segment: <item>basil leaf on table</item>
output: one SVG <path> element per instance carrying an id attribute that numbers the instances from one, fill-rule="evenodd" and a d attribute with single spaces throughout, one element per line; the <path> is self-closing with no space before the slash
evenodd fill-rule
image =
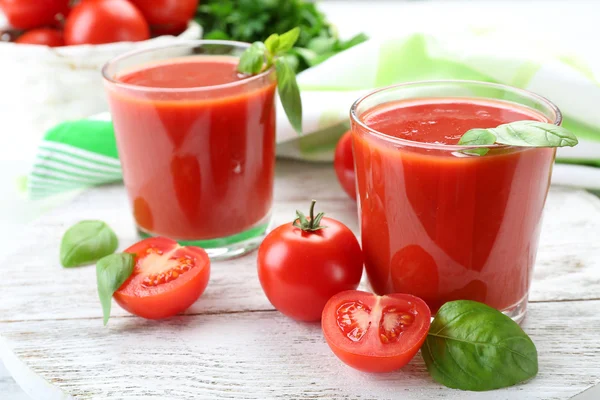
<path id="1" fill-rule="evenodd" d="M 60 258 L 61 264 L 65 267 L 75 267 L 92 263 L 107 255 L 114 253 L 118 246 L 118 240 L 116 235 L 112 229 L 104 222 L 95 220 L 86 220 L 78 223 L 67 230 L 63 236 L 60 248 Z"/>
<path id="2" fill-rule="evenodd" d="M 135 255 L 127 253 L 120 253 L 107 256 L 99 260 L 96 266 L 97 284 L 98 293 L 103 311 L 103 323 L 106 325 L 110 316 L 113 293 L 133 274 Z"/>
<path id="3" fill-rule="evenodd" d="M 284 58 L 276 59 L 275 64 L 277 75 L 277 87 L 279 96 L 285 112 L 292 126 L 298 133 L 302 133 L 302 106 L 299 88 L 297 83 L 295 74 Z"/>
<path id="4" fill-rule="evenodd" d="M 517 323 L 499 311 L 482 303 L 464 300 L 445 303 L 436 314 L 421 352 L 428 370 L 434 380 L 450 388 L 477 391 L 491 390 L 511 386 L 535 376 L 538 371 L 537 351 L 535 345 Z"/>

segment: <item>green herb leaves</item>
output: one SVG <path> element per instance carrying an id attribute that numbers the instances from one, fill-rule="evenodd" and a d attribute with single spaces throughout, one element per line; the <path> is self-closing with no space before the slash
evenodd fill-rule
<path id="1" fill-rule="evenodd" d="M 466 300 L 445 303 L 438 311 L 432 324 L 427 338 L 421 350 L 422 355 L 429 372 L 435 380 L 451 388 L 466 390 L 481 391 L 496 389 L 514 385 L 535 376 L 538 371 L 537 351 L 532 341 L 514 321 L 499 311 L 484 304 Z"/>
<path id="2" fill-rule="evenodd" d="M 255 75 L 267 70 L 275 65 L 277 76 L 278 93 L 282 103 L 285 112 L 292 126 L 298 133 L 302 133 L 302 107 L 300 94 L 294 70 L 289 63 L 289 59 L 285 57 L 285 53 L 291 49 L 301 33 L 299 28 L 295 28 L 281 35 L 275 34 L 270 35 L 264 43 L 260 42 L 255 42 L 241 55 L 238 67 L 238 72 L 249 75 Z"/>
<path id="3" fill-rule="evenodd" d="M 534 121 L 517 121 L 515 122 L 501 125 L 495 128 L 485 129 L 473 129 L 466 132 L 459 141 L 457 145 L 491 145 L 495 143 L 517 146 L 530 147 L 572 147 L 578 144 L 578 141 L 574 134 L 562 127 L 551 124 Z M 486 147 L 479 149 L 471 149 L 463 151 L 466 153 L 484 155 L 489 151 Z"/>
<path id="4" fill-rule="evenodd" d="M 61 264 L 65 267 L 75 267 L 92 263 L 107 255 L 112 254 L 117 248 L 118 244 L 118 240 L 114 232 L 108 225 L 101 221 L 93 220 L 89 220 L 79 222 L 67 230 L 62 239 L 60 250 L 60 258 Z"/>
<path id="5" fill-rule="evenodd" d="M 103 311 L 103 320 L 105 326 L 110 316 L 111 304 L 112 297 L 114 293 L 132 274 L 134 267 L 135 255 L 127 253 L 120 253 L 107 256 L 99 260 L 96 266 L 97 282 L 98 293 Z"/>

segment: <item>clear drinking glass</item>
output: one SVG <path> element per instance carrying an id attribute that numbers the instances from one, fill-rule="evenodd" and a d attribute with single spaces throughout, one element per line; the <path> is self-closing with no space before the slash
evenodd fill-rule
<path id="1" fill-rule="evenodd" d="M 537 249 L 544 205 L 548 191 L 555 150 L 551 148 L 529 148 L 500 145 L 487 146 L 488 154 L 479 156 L 468 151 L 477 148 L 439 143 L 426 143 L 388 135 L 377 129 L 390 121 L 373 117 L 375 110 L 394 110 L 387 118 L 403 118 L 403 108 L 411 104 L 460 102 L 467 111 L 473 103 L 475 114 L 479 104 L 509 108 L 542 121 L 560 125 L 561 115 L 557 107 L 546 99 L 526 91 L 502 85 L 468 81 L 433 81 L 403 84 L 374 91 L 355 102 L 351 109 L 352 130 L 362 242 L 367 274 L 373 290 L 379 294 L 396 292 L 411 293 L 423 298 L 435 313 L 444 302 L 460 299 L 476 300 L 497 308 L 518 321 L 524 317 Z M 444 125 L 441 116 L 421 123 Z"/>
<path id="2" fill-rule="evenodd" d="M 233 77 L 233 81 L 221 82 L 217 76 L 227 67 L 233 74 L 240 56 L 249 44 L 227 41 L 200 40 L 184 42 L 125 54 L 111 61 L 102 69 L 115 131 L 126 187 L 139 233 L 144 237 L 165 236 L 186 244 L 191 244 L 204 248 L 213 259 L 240 255 L 256 247 L 264 236 L 269 224 L 273 195 L 275 152 L 275 102 L 276 77 L 273 68 L 252 77 Z M 203 80 L 203 84 L 196 85 L 190 76 Z"/>

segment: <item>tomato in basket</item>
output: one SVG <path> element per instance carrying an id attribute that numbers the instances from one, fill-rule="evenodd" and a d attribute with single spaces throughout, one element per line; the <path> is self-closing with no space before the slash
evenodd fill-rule
<path id="1" fill-rule="evenodd" d="M 146 40 L 150 38 L 149 26 L 143 15 L 133 4 L 126 0 L 85 0 L 74 7 L 69 14 L 65 24 L 64 38 L 67 45 L 94 44 L 101 44 L 117 42 L 133 42 Z"/>
<path id="2" fill-rule="evenodd" d="M 51 47 L 57 47 L 64 46 L 65 44 L 62 32 L 59 30 L 51 28 L 39 28 L 28 31 L 16 39 L 14 43 L 24 44 L 43 45 Z"/>
<path id="3" fill-rule="evenodd" d="M 0 9 L 5 15 L 10 25 L 16 29 L 24 30 L 41 27 L 47 25 L 51 25 L 56 22 L 57 15 L 67 13 L 69 8 L 69 0 L 0 0 Z"/>

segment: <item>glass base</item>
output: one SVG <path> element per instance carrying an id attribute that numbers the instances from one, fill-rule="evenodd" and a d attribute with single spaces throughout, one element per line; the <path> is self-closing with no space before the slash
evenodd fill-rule
<path id="1" fill-rule="evenodd" d="M 503 310 L 501 310 L 503 314 L 507 315 L 512 319 L 519 324 L 522 322 L 526 315 L 528 302 L 528 295 L 527 295 L 514 305 Z"/>
<path id="2" fill-rule="evenodd" d="M 260 244 L 266 235 L 272 218 L 268 216 L 256 226 L 243 232 L 226 237 L 203 240 L 180 240 L 176 238 L 172 238 L 182 245 L 187 246 L 196 246 L 204 249 L 212 261 L 229 259 L 241 256 L 255 250 Z M 138 233 L 142 238 L 146 238 L 158 236 L 165 236 L 144 230 L 142 227 L 137 226 Z"/>

